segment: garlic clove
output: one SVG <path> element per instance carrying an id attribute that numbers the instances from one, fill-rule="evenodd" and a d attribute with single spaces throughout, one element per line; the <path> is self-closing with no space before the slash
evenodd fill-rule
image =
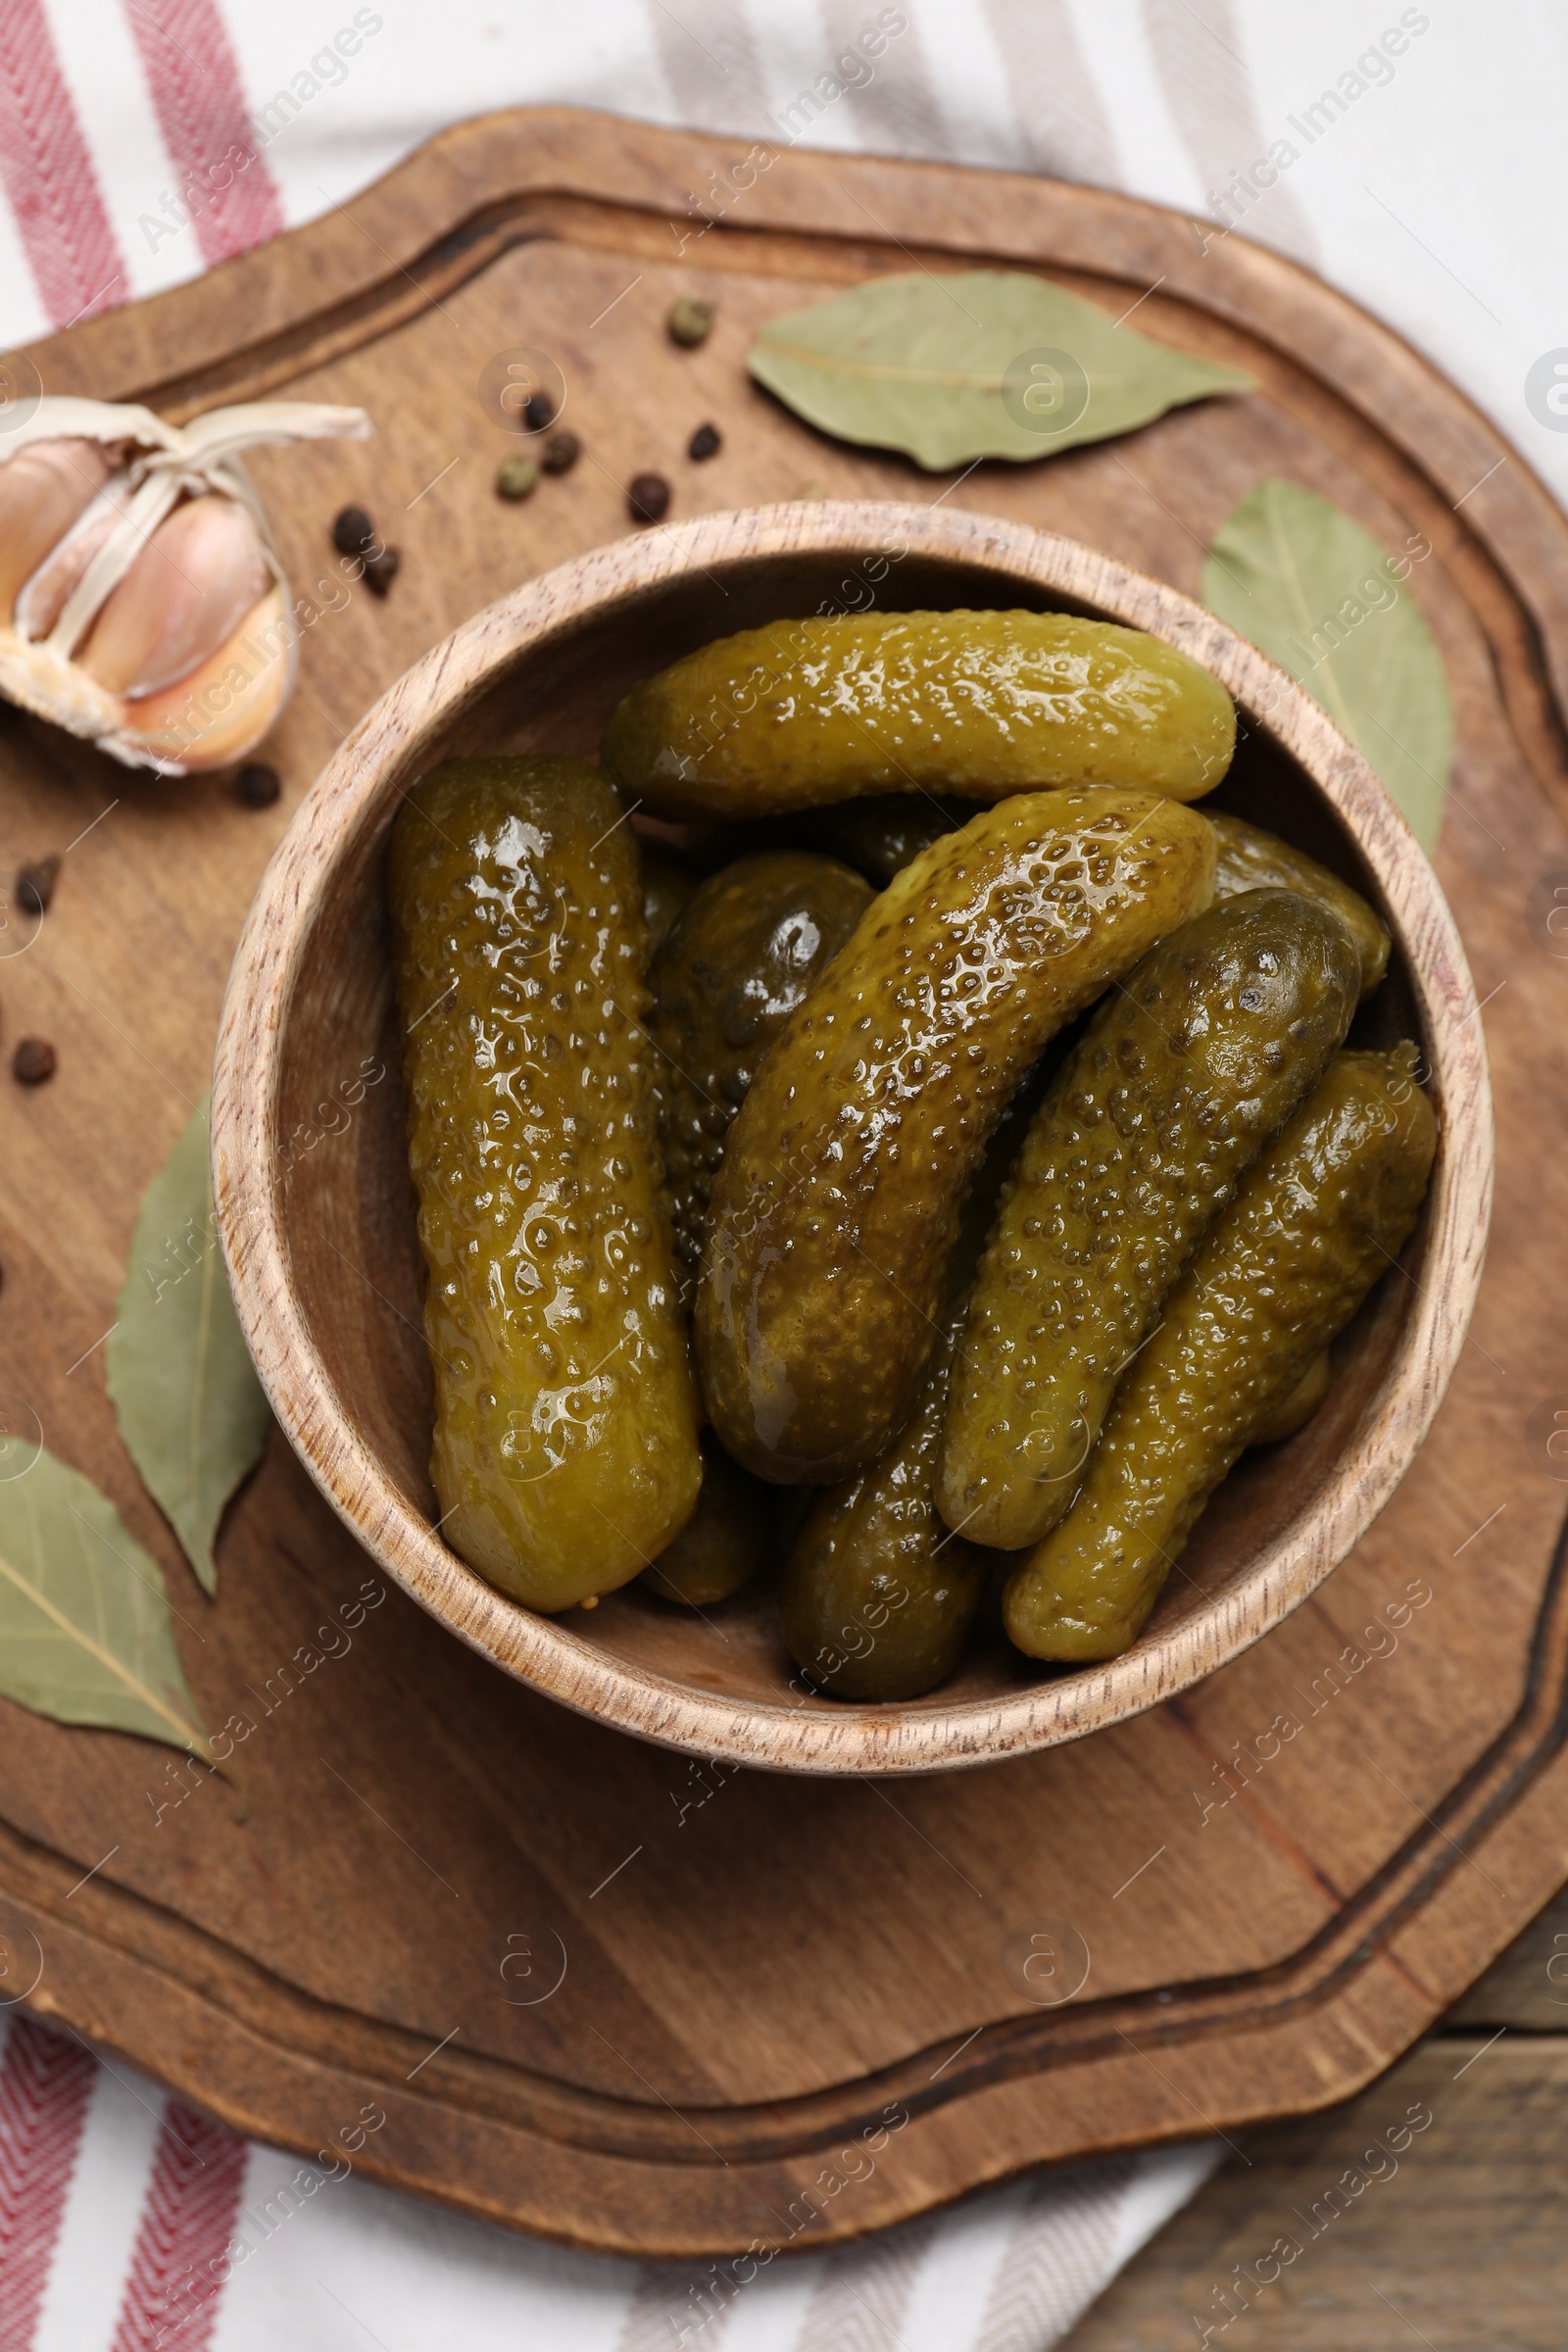
<path id="1" fill-rule="evenodd" d="M 225 642 L 189 675 L 147 696 L 123 703 L 120 728 L 102 747 L 119 757 L 194 773 L 220 767 L 243 757 L 260 742 L 281 712 L 292 686 L 298 650 L 284 586 L 278 582 L 245 614 Z"/>
<path id="2" fill-rule="evenodd" d="M 251 512 L 236 500 L 212 493 L 186 501 L 161 523 L 105 603 L 75 662 L 110 691 L 131 699 L 147 698 L 188 677 L 230 638 L 238 623 L 266 595 L 273 578 Z"/>
<path id="3" fill-rule="evenodd" d="M 113 470 L 113 454 L 97 442 L 77 439 L 31 442 L 0 466 L 0 624 L 9 621 L 20 591 L 91 503 Z"/>
<path id="4" fill-rule="evenodd" d="M 77 583 L 119 521 L 131 494 L 128 472 L 119 471 L 112 474 L 17 593 L 14 606 L 14 625 L 22 636 L 38 643 L 48 637 Z"/>
<path id="5" fill-rule="evenodd" d="M 290 603 L 264 513 L 240 461 L 245 450 L 273 443 L 369 435 L 365 412 L 311 403 L 264 402 L 218 409 L 177 427 L 145 408 L 44 395 L 24 423 L 0 436 L 0 697 L 55 722 L 123 762 L 172 774 L 218 767 L 243 757 L 278 718 L 292 689 L 299 656 Z"/>

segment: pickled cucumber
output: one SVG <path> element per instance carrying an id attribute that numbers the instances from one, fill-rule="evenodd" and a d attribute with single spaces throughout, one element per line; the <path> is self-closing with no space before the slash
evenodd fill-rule
<path id="1" fill-rule="evenodd" d="M 1214 676 L 1162 641 L 1136 630 L 1057 612 L 954 611 L 780 620 L 710 644 L 635 687 L 612 713 L 602 745 L 605 764 L 632 796 L 663 816 L 757 816 L 858 797 L 925 790 L 988 802 L 1015 792 L 1061 785 L 1132 786 L 1190 801 L 1215 786 L 1230 764 L 1235 740 L 1235 707 Z"/>
<path id="2" fill-rule="evenodd" d="M 936 840 L 959 828 L 974 815 L 973 804 L 955 800 L 952 796 L 913 793 L 869 797 L 805 812 L 794 820 L 804 843 L 845 860 L 880 888 Z"/>
<path id="3" fill-rule="evenodd" d="M 1345 923 L 1356 945 L 1361 964 L 1360 995 L 1370 995 L 1386 974 L 1391 943 L 1389 932 L 1366 900 L 1328 869 L 1278 837 L 1247 821 L 1218 810 L 1203 811 L 1219 836 L 1214 897 L 1222 899 L 1261 887 L 1275 886 L 1293 890 L 1333 910 Z"/>
<path id="4" fill-rule="evenodd" d="M 708 1200 L 729 1129 L 763 1053 L 855 929 L 873 897 L 862 877 L 833 859 L 802 851 L 777 851 L 742 857 L 700 885 L 649 971 L 662 1135 L 678 1252 L 694 1267 L 700 1254 Z"/>
<path id="5" fill-rule="evenodd" d="M 944 1527 L 933 1505 L 932 1483 L 946 1407 L 949 1370 L 962 1308 L 947 1322 L 932 1354 L 914 1413 L 887 1450 L 861 1474 L 816 1494 L 787 1563 L 780 1591 L 781 1627 L 792 1658 L 824 1690 L 849 1700 L 896 1700 L 919 1695 L 946 1679 L 961 1659 L 985 1586 L 988 1558 L 974 1545 Z"/>
<path id="6" fill-rule="evenodd" d="M 1157 1319 L 1161 1300 L 1250 1160 L 1309 1091 L 1345 1035 L 1354 1009 L 1360 965 L 1341 920 L 1297 893 L 1271 888 L 1221 901 L 1161 941 L 1108 997 L 1055 1081 L 1021 1150 L 980 1269 L 955 1375 L 936 1489 L 945 1521 L 977 1542 L 1010 1550 L 1039 1541 L 1067 1510 L 1122 1372 Z"/>
<path id="7" fill-rule="evenodd" d="M 1078 1661 L 1114 1657 L 1133 1642 L 1206 1500 L 1239 1455 L 1352 1314 L 1413 1229 L 1427 1186 L 1438 1135 L 1434 1111 L 1412 1080 L 1416 1050 L 1407 1044 L 1392 1054 L 1341 1053 L 1294 1118 L 1257 1157 L 1166 1301 L 1162 1324 L 1123 1378 L 1083 1486 L 1067 1517 L 1012 1570 L 1004 1598 L 1006 1628 L 1017 1647 L 1038 1658 Z"/>
<path id="8" fill-rule="evenodd" d="M 428 1278 L 424 1319 L 437 1395 L 431 1473 L 451 1547 L 514 1598 L 550 1612 L 625 1583 L 662 1550 L 693 1512 L 701 1478 L 696 1401 L 679 1315 L 644 1020 L 646 946 L 636 846 L 607 780 L 581 762 L 547 758 L 456 760 L 426 775 L 410 796 L 392 831 L 390 902 L 420 1243 Z"/>
<path id="9" fill-rule="evenodd" d="M 891 1700 L 914 1697 L 948 1678 L 963 1655 L 991 1563 L 988 1555 L 944 1526 L 935 1508 L 933 1487 L 953 1359 L 975 1269 L 1003 1183 L 1044 1091 L 1043 1065 L 1038 1064 L 1008 1103 L 962 1212 L 959 1235 L 950 1262 L 941 1330 L 910 1421 L 867 1470 L 816 1494 L 786 1563 L 780 1591 L 782 1632 L 791 1654 L 820 1688 L 847 1699 Z"/>
<path id="10" fill-rule="evenodd" d="M 731 1130 L 711 1199 L 696 1301 L 695 1336 L 709 1416 L 729 1450 L 748 1467 L 780 1483 L 832 1481 L 874 1459 L 909 1416 L 929 1353 L 959 1208 L 1004 1103 L 1049 1038 L 1211 896 L 1213 829 L 1178 802 L 1134 792 L 1065 790 L 1011 798 L 927 849 L 884 891 L 767 1054 Z"/>
<path id="11" fill-rule="evenodd" d="M 664 1599 L 701 1609 L 715 1605 L 742 1588 L 760 1568 L 768 1550 L 768 1512 L 774 1493 L 733 1462 L 708 1430 L 702 1436 L 703 1483 L 695 1511 L 682 1530 L 644 1573 L 642 1581 Z"/>
<path id="12" fill-rule="evenodd" d="M 1320 1408 L 1326 1396 L 1331 1379 L 1331 1357 L 1326 1349 L 1312 1363 L 1294 1388 L 1275 1405 L 1262 1423 L 1253 1429 L 1247 1442 L 1250 1447 L 1282 1443 L 1296 1434 Z"/>
<path id="13" fill-rule="evenodd" d="M 639 842 L 643 907 L 650 955 L 655 956 L 703 879 L 700 870 L 688 859 L 662 843 L 642 838 Z"/>

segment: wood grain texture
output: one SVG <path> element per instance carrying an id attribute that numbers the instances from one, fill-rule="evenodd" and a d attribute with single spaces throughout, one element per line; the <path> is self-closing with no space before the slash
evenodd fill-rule
<path id="1" fill-rule="evenodd" d="M 1568 2035 L 1568 1894 L 1551 1901 L 1456 2005 L 1447 2022 L 1454 2027 L 1488 2029 L 1503 2026 Z"/>
<path id="2" fill-rule="evenodd" d="M 47 387 L 192 406 L 265 390 L 366 404 L 381 427 L 373 444 L 262 454 L 254 465 L 297 588 L 329 575 L 332 513 L 363 502 L 405 557 L 384 606 L 357 591 L 305 631 L 299 695 L 272 744 L 285 800 L 255 813 L 212 784 L 144 783 L 24 721 L 0 731 L 7 858 L 73 848 L 41 937 L 0 969 L 3 1036 L 49 1035 L 62 1054 L 56 1081 L 11 1102 L 0 1186 L 0 1389 L 110 1494 L 169 1578 L 186 1671 L 209 1724 L 239 1718 L 248 1808 L 204 1777 L 177 1805 L 159 1750 L 0 1709 L 0 1927 L 42 1970 L 30 1998 L 239 2126 L 312 2153 L 371 2096 L 390 2118 L 367 2152 L 375 2177 L 576 2242 L 667 2253 L 848 2238 L 1037 2162 L 1318 2106 L 1370 2080 L 1462 1991 L 1568 1875 L 1568 1606 L 1554 1570 L 1565 1497 L 1548 1443 L 1568 1377 L 1556 1287 L 1568 1197 L 1568 972 L 1542 916 L 1568 871 L 1568 530 L 1516 456 L 1417 355 L 1289 264 L 1129 200 L 1003 175 L 784 153 L 720 225 L 684 249 L 686 191 L 734 159 L 726 142 L 553 111 L 466 125 L 327 220 L 173 293 L 37 347 Z M 496 1671 L 377 1574 L 278 1436 L 219 1539 L 220 1596 L 207 1603 L 119 1447 L 100 1370 L 138 1202 L 206 1081 L 229 958 L 266 861 L 311 780 L 380 693 L 481 606 L 630 529 L 621 485 L 647 466 L 670 476 L 675 519 L 797 496 L 917 501 L 1061 533 L 1191 594 L 1215 527 L 1262 475 L 1284 472 L 1347 506 L 1391 547 L 1424 536 L 1411 585 L 1443 647 L 1459 721 L 1455 788 L 1435 862 L 1481 997 L 1497 1121 L 1497 1213 L 1470 1339 L 1426 1446 L 1385 1511 L 1328 1582 L 1264 1641 L 1178 1698 L 1068 1747 L 890 1785 L 709 1768 L 572 1714 Z M 807 432 L 743 376 L 745 342 L 761 319 L 908 258 L 1040 267 L 1118 314 L 1142 294 L 1146 329 L 1253 371 L 1261 389 L 1034 468 L 985 465 L 956 488 Z M 518 510 L 490 497 L 489 474 L 514 444 L 474 394 L 486 362 L 522 344 L 559 353 L 584 460 Z M 1088 1947 L 1089 1977 L 1059 2008 L 1029 2000 L 1017 1942 L 1049 1920 Z M 835 2151 L 897 2108 L 870 2179 L 802 2205 Z M 688 291 L 717 300 L 714 334 L 694 354 L 662 339 L 667 301 Z M 323 1152 L 371 1154 L 391 1098 L 377 1086 Z M 709 416 L 726 444 L 706 468 L 682 454 Z M 1273 1754 L 1267 1727 L 1287 1710 L 1300 1729 Z M 1432 1597 L 1390 1622 L 1412 1581 Z"/>
<path id="3" fill-rule="evenodd" d="M 1168 2352 L 1207 2340 L 1232 2352 L 1387 2352 L 1403 2343 L 1447 2352 L 1505 2345 L 1509 2352 L 1559 2352 L 1568 2277 L 1568 2176 L 1561 2122 L 1568 2085 L 1568 2038 L 1446 2033 L 1433 2037 L 1351 2104 L 1302 2122 L 1241 2135 L 1239 2151 L 1136 2259 L 1063 2341 L 1060 2352 Z"/>
<path id="4" fill-rule="evenodd" d="M 213 1163 L 219 1221 L 240 1318 L 280 1424 L 334 1507 L 375 1559 L 443 1623 L 518 1678 L 621 1730 L 738 1764 L 791 1770 L 913 1774 L 991 1763 L 1094 1733 L 1189 1689 L 1280 1622 L 1336 1567 L 1387 1501 L 1424 1436 L 1458 1358 L 1480 1277 L 1490 1215 L 1493 1137 L 1484 1049 L 1465 958 L 1430 867 L 1370 770 L 1311 699 L 1223 624 L 1184 598 L 1078 544 L 940 506 L 799 501 L 676 526 L 581 558 L 502 599 L 429 653 L 378 703 L 327 765 L 268 871 L 237 950 L 214 1068 Z M 1339 1345 L 1333 1399 L 1295 1445 L 1252 1456 L 1202 1519 L 1142 1638 L 1124 1657 L 1078 1672 L 1041 1676 L 995 1632 L 935 1693 L 905 1705 L 847 1704 L 804 1690 L 779 1635 L 770 1592 L 711 1616 L 665 1609 L 635 1586 L 551 1619 L 520 1607 L 465 1565 L 441 1541 L 428 1474 L 431 1421 L 401 1120 L 365 1118 L 355 1148 L 292 1152 L 291 1139 L 339 1072 L 384 1054 L 391 988 L 384 869 L 389 828 L 416 779 L 443 759 L 482 750 L 592 751 L 617 700 L 649 667 L 731 628 L 819 610 L 844 572 L 858 576 L 895 555 L 876 600 L 903 608 L 1060 605 L 1157 634 L 1217 674 L 1236 698 L 1247 738 L 1225 797 L 1315 845 L 1327 830 L 1391 925 L 1396 966 L 1355 1033 L 1359 1043 L 1419 1039 L 1442 1127 L 1438 1158 L 1413 1247 Z"/>

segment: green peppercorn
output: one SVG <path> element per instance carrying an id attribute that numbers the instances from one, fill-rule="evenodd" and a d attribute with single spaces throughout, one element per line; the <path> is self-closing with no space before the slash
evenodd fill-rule
<path id="1" fill-rule="evenodd" d="M 666 318 L 666 327 L 672 341 L 683 348 L 694 348 L 705 342 L 711 328 L 714 313 L 712 304 L 688 296 L 679 298 L 671 305 Z"/>
<path id="2" fill-rule="evenodd" d="M 499 466 L 495 479 L 495 489 L 499 496 L 511 501 L 520 501 L 530 496 L 536 488 L 540 472 L 539 465 L 532 457 L 517 455 L 507 460 Z"/>

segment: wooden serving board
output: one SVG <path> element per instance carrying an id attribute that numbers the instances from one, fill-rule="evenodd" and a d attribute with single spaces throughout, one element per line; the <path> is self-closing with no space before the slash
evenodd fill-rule
<path id="1" fill-rule="evenodd" d="M 551 110 L 467 124 L 325 220 L 189 286 L 37 347 L 45 386 L 191 410 L 269 393 L 365 404 L 376 441 L 263 454 L 255 462 L 297 588 L 329 575 L 333 512 L 362 502 L 405 557 L 385 605 L 360 592 L 306 630 L 300 693 L 275 741 L 284 804 L 257 814 L 214 783 L 147 782 L 22 720 L 0 733 L 5 865 L 74 845 L 38 944 L 0 966 L 5 1035 L 53 1038 L 59 1077 L 7 1102 L 0 1185 L 0 1391 L 110 1494 L 166 1570 L 187 1673 L 210 1725 L 243 1713 L 250 1812 L 206 1775 L 160 1813 L 187 1775 L 159 1748 L 0 1708 L 0 1919 L 10 1986 L 243 2129 L 314 2153 L 374 2100 L 388 2118 L 358 2159 L 367 2174 L 564 2240 L 655 2254 L 825 2242 L 866 2231 L 1037 2161 L 1217 2129 L 1340 2098 L 1391 2061 L 1568 1876 L 1567 1598 L 1556 1571 L 1566 1495 L 1547 1443 L 1568 1397 L 1560 1242 L 1568 1209 L 1568 972 L 1543 920 L 1568 868 L 1568 526 L 1514 453 L 1419 357 L 1289 263 L 1131 200 L 1005 175 L 784 152 L 700 240 L 686 205 L 745 145 Z M 1299 478 L 1357 514 L 1389 546 L 1426 535 L 1412 582 L 1448 662 L 1459 748 L 1439 859 L 1483 997 L 1498 1112 L 1498 1211 L 1473 1340 L 1419 1463 L 1355 1554 L 1283 1629 L 1187 1697 L 1095 1739 L 1001 1766 L 887 1788 L 708 1770 L 560 1710 L 474 1657 L 377 1578 L 277 1438 L 222 1534 L 218 1601 L 205 1600 L 119 1446 L 101 1367 L 137 1204 L 204 1086 L 231 947 L 269 851 L 327 752 L 378 692 L 461 618 L 522 577 L 628 528 L 623 484 L 648 468 L 670 477 L 673 515 L 803 494 L 937 498 L 1062 530 L 1192 590 L 1214 527 L 1263 474 Z M 1261 389 L 1033 467 L 985 464 L 956 485 L 814 436 L 748 381 L 742 356 L 757 322 L 873 271 L 988 264 L 1039 268 L 1170 340 L 1250 368 Z M 509 438 L 475 390 L 489 360 L 523 346 L 556 355 L 585 457 L 519 509 L 490 494 Z M 668 301 L 690 291 L 719 305 L 711 340 L 688 354 L 661 332 Z M 682 453 L 708 417 L 726 441 L 705 467 Z"/>

